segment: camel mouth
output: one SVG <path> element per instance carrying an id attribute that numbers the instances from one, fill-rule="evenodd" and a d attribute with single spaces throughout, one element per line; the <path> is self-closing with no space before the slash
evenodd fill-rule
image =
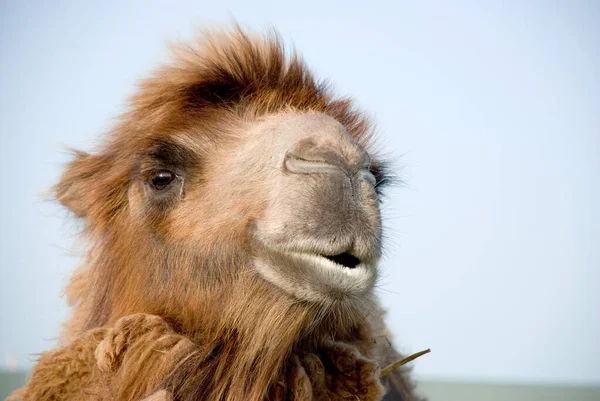
<path id="1" fill-rule="evenodd" d="M 355 296 L 367 293 L 372 289 L 377 277 L 377 260 L 363 259 L 359 258 L 349 251 L 335 250 L 328 252 L 322 249 L 315 252 L 284 249 L 268 248 L 263 256 L 259 255 L 254 259 L 254 266 L 262 278 L 297 298 L 308 301 L 322 302 L 326 305 L 332 306 L 331 302 L 336 302 L 346 298 L 346 296 Z"/>
<path id="2" fill-rule="evenodd" d="M 362 262 L 356 257 L 348 252 L 344 252 L 336 255 L 319 255 L 337 264 L 347 268 L 352 269 L 359 265 Z"/>

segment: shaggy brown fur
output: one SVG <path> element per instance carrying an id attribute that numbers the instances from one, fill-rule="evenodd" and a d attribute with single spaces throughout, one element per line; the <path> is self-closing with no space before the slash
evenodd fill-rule
<path id="1" fill-rule="evenodd" d="M 321 113 L 335 118 L 362 147 L 369 148 L 370 125 L 348 99 L 335 99 L 323 84 L 317 83 L 296 55 L 287 55 L 275 36 L 263 39 L 251 38 L 239 28 L 230 34 L 209 35 L 198 47 L 179 47 L 174 63 L 157 71 L 131 100 L 131 107 L 96 154 L 77 152 L 55 189 L 58 200 L 84 221 L 91 247 L 84 266 L 74 274 L 66 292 L 74 313 L 66 327 L 62 347 L 42 355 L 27 386 L 13 395 L 24 400 L 148 400 L 382 400 L 385 385 L 390 391 L 385 400 L 415 400 L 406 372 L 395 372 L 380 384 L 379 367 L 400 358 L 388 343 L 380 309 L 370 293 L 359 299 L 347 298 L 325 305 L 298 300 L 278 289 L 255 272 L 251 263 L 256 251 L 250 235 L 254 219 L 262 213 L 265 198 L 263 189 L 243 181 L 232 182 L 231 166 L 225 169 L 217 156 L 240 142 L 245 129 L 274 115 L 290 113 Z M 180 196 L 185 202 L 170 200 L 148 201 L 142 187 L 157 165 L 184 166 L 185 184 L 181 184 Z M 382 163 L 372 154 L 372 172 L 379 181 L 384 181 Z"/>

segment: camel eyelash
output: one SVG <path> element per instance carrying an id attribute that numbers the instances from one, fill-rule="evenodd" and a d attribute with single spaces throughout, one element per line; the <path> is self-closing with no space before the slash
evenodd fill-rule
<path id="1" fill-rule="evenodd" d="M 143 165 L 147 166 L 143 172 L 146 172 L 164 168 L 173 170 L 190 168 L 196 166 L 197 162 L 197 157 L 192 151 L 182 146 L 167 139 L 156 140 L 143 157 Z"/>
<path id="2" fill-rule="evenodd" d="M 387 170 L 383 164 L 377 164 L 373 163 L 368 169 L 375 178 L 375 188 L 378 194 L 380 194 L 383 188 L 390 184 L 394 182 L 393 177 L 389 174 Z"/>

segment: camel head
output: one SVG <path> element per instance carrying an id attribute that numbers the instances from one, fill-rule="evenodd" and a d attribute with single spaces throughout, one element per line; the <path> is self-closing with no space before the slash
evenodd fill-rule
<path id="1" fill-rule="evenodd" d="M 367 120 L 354 109 L 349 99 L 335 99 L 325 84 L 316 82 L 300 59 L 286 53 L 276 37 L 255 38 L 238 29 L 228 34 L 212 34 L 195 46 L 175 49 L 175 61 L 159 70 L 141 84 L 126 113 L 98 151 L 92 154 L 78 152 L 55 188 L 58 199 L 85 222 L 86 232 L 92 245 L 86 265 L 75 276 L 67 292 L 78 309 L 79 328 L 92 328 L 138 310 L 170 316 L 177 322 L 210 313 L 205 304 L 226 305 L 230 298 L 244 298 L 248 308 L 262 294 L 287 305 L 301 304 L 318 313 L 359 309 L 372 295 L 381 249 L 380 189 L 385 182 L 384 165 L 370 149 L 371 129 Z"/>

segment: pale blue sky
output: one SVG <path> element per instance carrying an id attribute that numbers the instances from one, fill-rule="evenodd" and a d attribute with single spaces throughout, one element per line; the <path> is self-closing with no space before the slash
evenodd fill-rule
<path id="1" fill-rule="evenodd" d="M 377 121 L 383 150 L 398 158 L 396 165 L 407 185 L 390 192 L 384 211 L 388 230 L 380 291 L 398 347 L 407 353 L 430 347 L 433 353 L 418 360 L 415 371 L 422 378 L 590 383 L 600 384 L 600 214 L 600 3 L 575 1 L 443 2 L 274 2 L 258 1 L 221 2 L 175 1 L 36 2 L 13 0 L 0 4 L 0 367 L 5 366 L 6 355 L 15 354 L 22 369 L 29 367 L 34 353 L 53 347 L 67 310 L 64 299 L 58 297 L 78 259 L 73 245 L 78 229 L 55 203 L 44 201 L 41 192 L 55 182 L 67 158 L 63 144 L 90 150 L 122 110 L 125 97 L 133 92 L 136 81 L 166 57 L 165 41 L 193 37 L 194 27 L 225 24 L 232 18 L 257 30 L 276 26 L 288 44 L 294 44 L 319 76 L 328 78 L 342 94 L 352 95 Z"/>

